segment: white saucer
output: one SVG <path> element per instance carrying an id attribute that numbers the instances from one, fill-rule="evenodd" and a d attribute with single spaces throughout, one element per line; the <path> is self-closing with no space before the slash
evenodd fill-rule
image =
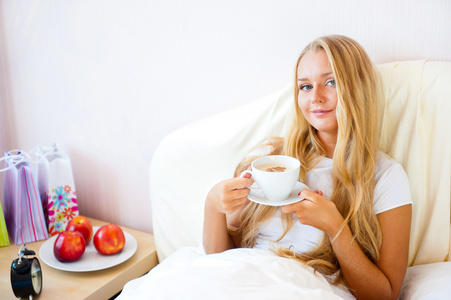
<path id="1" fill-rule="evenodd" d="M 309 189 L 308 186 L 298 181 L 287 199 L 279 201 L 272 201 L 267 199 L 261 191 L 260 189 L 255 189 L 257 188 L 251 189 L 251 190 L 247 197 L 249 200 L 257 203 L 266 205 L 271 206 L 281 206 L 290 204 L 298 202 L 304 199 L 302 198 L 301 198 L 297 195 L 304 189 Z"/>
<path id="2" fill-rule="evenodd" d="M 137 241 L 132 235 L 125 231 L 124 234 L 126 240 L 125 245 L 121 252 L 113 255 L 102 255 L 96 252 L 92 239 L 86 247 L 85 253 L 83 255 L 79 260 L 71 262 L 59 262 L 54 255 L 53 248 L 57 235 L 54 235 L 42 244 L 39 253 L 41 260 L 46 264 L 56 269 L 65 271 L 76 272 L 85 272 L 101 270 L 115 266 L 127 260 L 134 255 L 137 249 Z M 93 230 L 95 233 L 99 227 L 94 225 Z"/>

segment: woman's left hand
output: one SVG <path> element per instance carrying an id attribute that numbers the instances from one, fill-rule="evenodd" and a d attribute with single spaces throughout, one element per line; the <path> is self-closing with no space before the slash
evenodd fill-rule
<path id="1" fill-rule="evenodd" d="M 312 191 L 305 189 L 301 191 L 299 196 L 305 199 L 301 201 L 293 204 L 282 206 L 282 213 L 293 213 L 298 217 L 300 224 L 309 225 L 323 231 L 333 239 L 338 232 L 344 219 L 343 218 L 333 202 L 323 197 L 323 193 L 319 191 Z"/>

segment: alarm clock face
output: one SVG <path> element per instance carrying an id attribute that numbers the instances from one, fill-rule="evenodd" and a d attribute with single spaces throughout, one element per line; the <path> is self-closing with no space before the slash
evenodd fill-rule
<path id="1" fill-rule="evenodd" d="M 41 292 L 42 284 L 42 274 L 40 265 L 39 261 L 35 258 L 33 260 L 32 258 L 31 271 L 31 278 L 33 289 L 36 294 L 38 294 Z"/>

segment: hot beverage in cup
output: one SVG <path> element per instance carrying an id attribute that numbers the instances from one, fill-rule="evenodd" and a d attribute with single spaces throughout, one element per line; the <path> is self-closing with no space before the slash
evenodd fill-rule
<path id="1" fill-rule="evenodd" d="M 256 188 L 260 189 L 267 199 L 273 201 L 279 201 L 287 199 L 294 187 L 298 179 L 300 170 L 300 162 L 293 157 L 281 155 L 271 155 L 262 157 L 255 160 L 251 163 L 252 170 L 246 170 L 241 174 L 241 178 L 247 173 L 251 174 L 258 187 L 251 186 L 252 189 Z"/>
<path id="2" fill-rule="evenodd" d="M 270 172 L 283 172 L 287 170 L 288 168 L 287 166 L 280 164 L 275 163 L 271 163 L 269 164 L 263 165 L 258 167 L 259 170 Z"/>

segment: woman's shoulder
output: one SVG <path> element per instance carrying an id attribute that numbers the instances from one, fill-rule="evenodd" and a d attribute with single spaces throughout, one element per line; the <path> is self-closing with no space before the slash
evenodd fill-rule
<path id="1" fill-rule="evenodd" d="M 379 150 L 376 161 L 376 166 L 375 170 L 376 174 L 376 179 L 381 176 L 388 173 L 394 172 L 398 172 L 405 173 L 404 169 L 400 163 L 398 162 L 393 158 L 387 154 Z"/>
<path id="2" fill-rule="evenodd" d="M 374 198 L 374 209 L 376 214 L 404 205 L 412 203 L 408 178 L 401 164 L 385 153 L 379 151 L 377 158 L 375 176 L 376 184 Z"/>

